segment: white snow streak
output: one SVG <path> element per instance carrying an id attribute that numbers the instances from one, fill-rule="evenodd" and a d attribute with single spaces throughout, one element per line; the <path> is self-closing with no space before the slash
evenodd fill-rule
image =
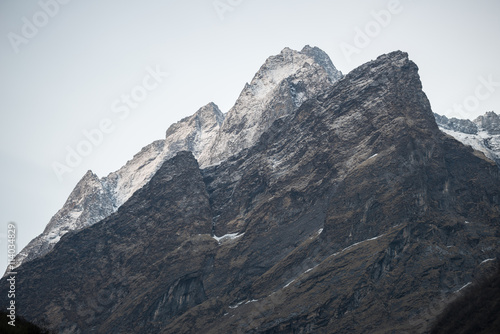
<path id="1" fill-rule="evenodd" d="M 228 240 L 233 240 L 239 238 L 245 234 L 243 233 L 240 234 L 236 233 L 230 233 L 232 234 L 227 234 L 220 237 L 214 236 L 213 237 L 214 239 L 220 243 L 222 241 L 227 239 Z"/>
<path id="2" fill-rule="evenodd" d="M 293 279 L 293 280 L 286 284 L 283 288 L 283 289 L 287 287 L 295 281 L 297 279 Z"/>
<path id="3" fill-rule="evenodd" d="M 305 274 L 311 271 L 317 267 L 318 265 L 315 266 L 306 270 L 303 274 Z"/>
<path id="4" fill-rule="evenodd" d="M 473 283 L 471 282 L 469 282 L 462 287 L 456 291 L 454 292 L 456 293 L 460 292 L 460 291 L 469 285 Z"/>
<path id="5" fill-rule="evenodd" d="M 252 302 L 256 302 L 259 300 L 254 299 L 246 302 L 245 303 L 245 304 L 254 303 Z"/>
<path id="6" fill-rule="evenodd" d="M 231 309 L 235 309 L 240 306 L 240 305 L 244 303 L 244 301 L 240 302 L 235 305 L 231 306 L 228 307 Z"/>
<path id="7" fill-rule="evenodd" d="M 485 263 L 491 261 L 495 260 L 495 258 L 490 258 L 486 259 L 480 263 L 480 265 Z"/>
<path id="8" fill-rule="evenodd" d="M 339 252 L 333 254 L 333 256 L 335 256 L 339 254 L 344 252 L 344 251 L 348 250 L 353 247 L 366 242 L 375 240 L 384 236 L 386 234 L 383 234 L 378 236 L 355 243 L 345 248 Z"/>

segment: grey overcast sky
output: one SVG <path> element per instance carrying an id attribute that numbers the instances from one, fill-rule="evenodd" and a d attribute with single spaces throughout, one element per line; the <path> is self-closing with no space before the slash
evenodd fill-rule
<path id="1" fill-rule="evenodd" d="M 231 107 L 245 83 L 249 81 L 268 56 L 279 53 L 285 46 L 299 50 L 305 45 L 318 46 L 329 54 L 335 66 L 345 74 L 354 68 L 382 54 L 399 49 L 407 52 L 419 67 L 424 88 L 436 113 L 471 119 L 489 110 L 499 111 L 500 102 L 500 69 L 498 65 L 500 46 L 500 1 L 496 0 L 394 0 L 350 1 L 344 0 L 115 0 L 0 0 L 0 20 L 1 158 L 0 222 L 1 253 L 5 250 L 7 223 L 12 220 L 18 224 L 18 248 L 24 247 L 32 238 L 41 233 L 51 217 L 60 208 L 79 179 L 90 169 L 101 177 L 119 168 L 145 145 L 162 138 L 170 124 L 192 113 L 212 100 L 225 112 Z M 85 139 L 84 132 L 100 127 L 108 131 L 101 142 L 90 148 L 91 152 L 59 179 L 53 169 L 53 162 L 64 163 L 69 148 L 74 149 Z M 125 102 L 122 97 L 133 92 L 140 102 Z M 168 78 L 159 73 L 156 80 L 147 76 L 153 71 L 168 72 Z M 0 267 L 5 268 L 6 252 L 0 256 Z"/>

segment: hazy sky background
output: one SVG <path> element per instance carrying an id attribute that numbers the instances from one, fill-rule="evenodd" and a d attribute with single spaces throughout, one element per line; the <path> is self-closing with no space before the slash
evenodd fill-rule
<path id="1" fill-rule="evenodd" d="M 373 13 L 389 9 L 391 1 L 275 0 L 163 0 L 121 1 L 62 0 L 57 12 L 45 22 L 39 0 L 0 0 L 0 46 L 1 132 L 0 237 L 1 242 L 0 271 L 6 266 L 6 226 L 9 221 L 18 223 L 18 248 L 22 248 L 34 237 L 42 232 L 52 215 L 59 210 L 76 184 L 89 168 L 101 177 L 119 168 L 145 145 L 164 137 L 167 127 L 213 100 L 224 113 L 232 106 L 246 82 L 250 81 L 267 57 L 278 53 L 285 47 L 300 49 L 307 44 L 319 47 L 329 54 L 335 66 L 345 74 L 354 68 L 384 53 L 399 49 L 407 52 L 419 67 L 424 88 L 435 112 L 450 116 L 474 118 L 488 110 L 500 111 L 500 69 L 498 65 L 500 46 L 500 4 L 498 0 L 461 1 L 401 0 L 396 14 L 392 14 L 389 23 L 383 26 L 376 21 Z M 52 168 L 53 161 L 64 163 L 67 146 L 74 148 L 85 138 L 82 132 L 96 128 L 106 118 L 113 120 L 114 130 L 70 173 L 66 173 L 60 182 Z M 149 68 L 159 67 L 170 75 L 124 119 L 112 112 L 112 103 L 141 83 Z M 33 23 L 35 19 L 42 26 L 14 50 L 12 34 L 22 37 L 26 20 Z M 367 29 L 372 37 L 349 58 L 342 50 L 341 45 L 362 46 L 355 36 Z M 499 83 L 496 87 L 482 88 L 483 97 L 474 105 L 474 96 L 481 78 Z M 458 114 L 452 107 L 469 102 L 469 110 Z"/>

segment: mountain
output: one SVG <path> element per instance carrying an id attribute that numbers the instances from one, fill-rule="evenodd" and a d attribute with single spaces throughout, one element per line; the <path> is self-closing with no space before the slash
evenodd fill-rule
<path id="1" fill-rule="evenodd" d="M 277 118 L 252 145 L 217 163 L 200 164 L 192 152 L 183 151 L 166 160 L 149 181 L 108 217 L 84 229 L 66 233 L 50 252 L 18 267 L 16 281 L 19 291 L 16 295 L 17 312 L 28 320 L 63 333 L 413 333 L 426 331 L 447 298 L 471 282 L 485 264 L 498 257 L 500 209 L 500 171 L 491 160 L 440 131 L 422 88 L 417 67 L 404 52 L 397 51 L 360 66 L 319 94 L 305 101 L 296 110 Z M 0 287 L 0 306 L 8 305 L 5 277 Z"/>
<path id="2" fill-rule="evenodd" d="M 449 119 L 445 116 L 435 114 L 436 121 L 442 131 L 450 135 L 464 144 L 470 146 L 476 150 L 483 152 L 485 156 L 496 162 L 500 166 L 500 117 L 491 110 L 484 115 L 477 118 L 473 121 L 453 118 Z"/>
<path id="3" fill-rule="evenodd" d="M 306 100 L 331 87 L 333 83 L 342 77 L 341 72 L 337 71 L 327 54 L 316 47 L 305 46 L 300 52 L 286 48 L 278 55 L 269 57 L 250 83 L 246 85 L 234 106 L 225 116 L 213 102 L 199 109 L 194 115 L 185 118 L 170 127 L 167 131 L 165 139 L 156 141 L 144 148 L 120 169 L 99 180 L 96 176 L 89 171 L 78 184 L 65 205 L 51 220 L 42 234 L 30 242 L 18 255 L 15 260 L 15 267 L 45 254 L 51 250 L 60 237 L 69 231 L 75 231 L 90 226 L 113 213 L 136 191 L 145 185 L 164 162 L 182 150 L 191 151 L 202 166 L 218 163 L 233 154 L 254 144 L 262 132 L 269 128 L 273 121 L 293 112 Z M 91 180 L 87 175 L 94 175 Z M 75 206 L 76 201 L 81 204 Z"/>

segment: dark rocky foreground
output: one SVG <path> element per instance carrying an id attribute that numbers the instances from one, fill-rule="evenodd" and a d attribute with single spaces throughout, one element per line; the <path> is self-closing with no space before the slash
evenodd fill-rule
<path id="1" fill-rule="evenodd" d="M 52 334 L 50 330 L 43 329 L 33 324 L 28 322 L 21 318 L 18 318 L 13 322 L 14 326 L 7 322 L 12 320 L 7 318 L 10 314 L 7 312 L 2 310 L 0 313 L 0 317 L 2 320 L 0 323 L 0 333 L 5 334 Z M 9 319 L 5 322 L 4 319 Z"/>
<path id="2" fill-rule="evenodd" d="M 447 306 L 445 310 L 440 314 L 432 328 L 431 334 L 495 334 L 500 333 L 500 267 L 497 268 L 495 273 L 482 277 L 477 281 L 468 286 L 464 290 L 459 297 Z"/>
<path id="3" fill-rule="evenodd" d="M 201 170 L 191 152 L 182 152 L 165 162 L 148 184 L 137 192 L 111 216 L 79 232 L 66 234 L 51 252 L 18 268 L 16 303 L 18 314 L 33 322 L 63 333 L 416 333 L 430 330 L 429 324 L 442 310 L 456 291 L 472 280 L 482 269 L 484 259 L 498 258 L 500 210 L 500 173 L 495 163 L 439 131 L 419 78 L 417 66 L 403 52 L 393 52 L 358 68 L 336 83 L 327 93 L 306 101 L 294 114 L 277 119 L 255 145 L 220 164 Z M 5 285 L 2 280 L 0 291 L 1 305 L 7 305 Z M 210 235 L 232 235 L 217 241 Z"/>

